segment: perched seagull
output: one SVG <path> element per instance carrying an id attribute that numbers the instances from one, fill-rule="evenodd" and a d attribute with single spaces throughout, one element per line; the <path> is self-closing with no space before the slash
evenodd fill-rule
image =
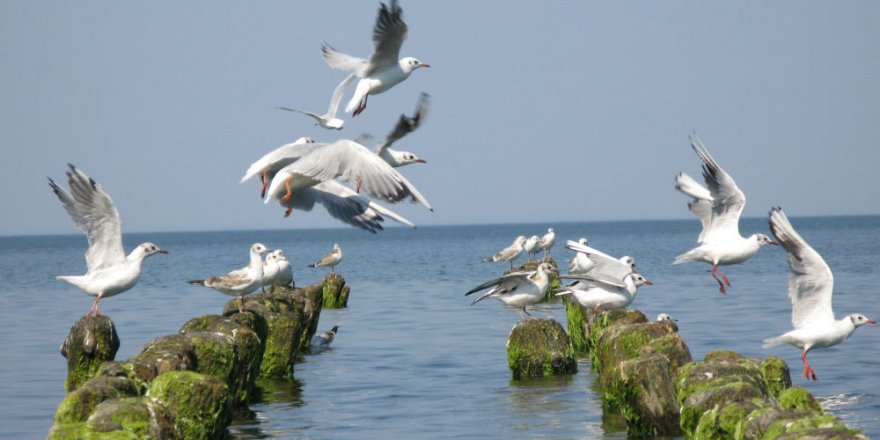
<path id="1" fill-rule="evenodd" d="M 302 137 L 291 143 L 283 145 L 268 153 L 252 164 L 250 166 L 239 183 L 243 183 L 255 176 L 260 175 L 262 184 L 261 191 L 261 198 L 265 197 L 266 190 L 270 182 L 277 172 L 292 163 L 304 156 L 323 144 L 316 144 L 313 138 L 306 137 Z"/>
<path id="2" fill-rule="evenodd" d="M 311 348 L 320 350 L 325 349 L 332 343 L 338 330 L 338 326 L 334 326 L 329 330 L 321 333 L 314 336 L 311 341 Z"/>
<path id="3" fill-rule="evenodd" d="M 345 111 L 356 116 L 366 108 L 368 96 L 381 93 L 403 81 L 416 69 L 430 66 L 412 57 L 398 59 L 401 46 L 407 35 L 407 26 L 402 17 L 402 11 L 395 0 L 391 0 L 390 5 L 381 4 L 378 16 L 373 31 L 374 49 L 368 60 L 341 53 L 325 43 L 322 47 L 323 56 L 328 65 L 334 69 L 352 71 L 354 75 L 360 78 L 353 96 L 347 105 Z"/>
<path id="4" fill-rule="evenodd" d="M 402 114 L 394 129 L 380 142 L 374 148 L 374 152 L 394 168 L 415 163 L 426 163 L 426 161 L 420 158 L 413 153 L 406 151 L 400 151 L 389 148 L 392 144 L 418 128 L 425 119 L 427 114 L 430 100 L 430 96 L 426 93 L 421 93 L 418 103 L 415 114 L 411 117 Z"/>
<path id="5" fill-rule="evenodd" d="M 795 329 L 775 338 L 766 339 L 762 347 L 766 348 L 782 344 L 790 344 L 803 350 L 801 358 L 804 365 L 803 376 L 809 379 L 818 380 L 814 370 L 807 361 L 807 353 L 812 349 L 826 348 L 839 344 L 852 335 L 856 328 L 866 324 L 876 324 L 876 321 L 856 312 L 836 321 L 832 307 L 833 277 L 831 270 L 824 260 L 796 231 L 780 207 L 771 209 L 769 216 L 770 230 L 789 254 L 789 294 L 792 304 L 792 324 Z"/>
<path id="6" fill-rule="evenodd" d="M 677 322 L 678 320 L 669 315 L 665 313 L 661 313 L 657 316 L 656 321 L 659 322 L 668 321 Z"/>
<path id="7" fill-rule="evenodd" d="M 49 185 L 79 229 L 85 232 L 90 247 L 86 253 L 87 273 L 81 276 L 57 276 L 56 279 L 70 283 L 96 298 L 85 317 L 100 316 L 99 303 L 101 298 L 113 296 L 126 291 L 137 283 L 144 259 L 156 253 L 168 253 L 150 242 L 139 245 L 127 257 L 124 252 L 119 214 L 112 200 L 102 187 L 73 165 L 69 164 L 70 171 L 67 172 L 70 194 L 49 178 Z"/>
<path id="8" fill-rule="evenodd" d="M 563 279 L 574 279 L 579 280 L 556 293 L 557 296 L 568 294 L 574 295 L 580 305 L 587 307 L 591 307 L 596 311 L 619 309 L 625 308 L 635 300 L 638 288 L 644 285 L 654 285 L 641 274 L 631 273 L 620 282 L 614 283 L 607 279 L 595 278 L 589 275 L 569 275 L 559 276 Z"/>
<path id="9" fill-rule="evenodd" d="M 333 246 L 333 250 L 314 263 L 307 267 L 313 268 L 329 266 L 330 268 L 330 273 L 334 272 L 334 267 L 342 261 L 343 255 L 341 249 L 339 245 L 335 243 Z"/>
<path id="10" fill-rule="evenodd" d="M 527 315 L 531 316 L 526 310 L 526 306 L 536 304 L 542 300 L 550 284 L 549 274 L 554 271 L 550 263 L 540 263 L 535 271 L 517 272 L 510 273 L 501 277 L 482 284 L 468 291 L 465 296 L 492 287 L 489 291 L 470 303 L 473 305 L 489 297 L 497 298 L 506 305 L 521 308 L 522 320 Z"/>
<path id="11" fill-rule="evenodd" d="M 556 236 L 553 228 L 549 228 L 547 233 L 541 237 L 540 242 L 539 249 L 543 250 L 545 258 L 549 256 L 549 253 L 555 243 Z"/>
<path id="12" fill-rule="evenodd" d="M 322 145 L 278 171 L 272 179 L 264 200 L 267 203 L 282 193 L 281 202 L 287 204 L 294 193 L 327 181 L 339 178 L 356 184 L 355 192 L 359 194 L 361 189 L 374 196 L 393 203 L 409 198 L 433 210 L 428 202 L 414 186 L 402 175 L 375 154 L 362 145 L 350 140 L 344 139 L 334 143 Z M 288 205 L 288 216 L 294 207 Z"/>
<path id="13" fill-rule="evenodd" d="M 579 255 L 583 255 L 592 263 L 582 265 L 586 270 L 583 274 L 589 275 L 593 278 L 615 285 L 619 285 L 624 282 L 627 277 L 635 272 L 635 262 L 633 257 L 625 256 L 617 259 L 579 242 L 568 240 L 565 247 L 574 251 Z M 577 276 L 577 272 L 571 272 Z"/>
<path id="14" fill-rule="evenodd" d="M 513 261 L 521 255 L 526 238 L 522 235 L 517 237 L 511 245 L 492 256 L 482 260 L 485 262 L 489 262 L 506 261 L 510 263 L 511 270 L 513 270 Z"/>
<path id="15" fill-rule="evenodd" d="M 263 275 L 261 285 L 264 293 L 265 291 L 265 286 L 269 286 L 277 284 L 288 286 L 292 283 L 292 269 L 281 249 L 277 249 L 266 255 L 263 265 Z"/>
<path id="16" fill-rule="evenodd" d="M 526 251 L 528 256 L 528 260 L 531 260 L 533 255 L 537 253 L 540 248 L 541 244 L 541 239 L 538 235 L 533 235 L 526 240 L 523 246 L 524 250 Z"/>
<path id="17" fill-rule="evenodd" d="M 583 274 L 588 273 L 591 269 L 595 267 L 596 263 L 591 260 L 585 252 L 576 252 L 575 256 L 569 261 L 568 272 L 571 274 Z M 581 237 L 577 243 L 584 246 L 588 246 L 588 239 Z"/>
<path id="18" fill-rule="evenodd" d="M 694 198 L 687 206 L 702 222 L 703 229 L 698 240 L 699 246 L 677 257 L 672 264 L 680 264 L 693 261 L 702 261 L 712 265 L 711 274 L 718 283 L 722 294 L 726 292 L 725 286 L 731 286 L 727 276 L 718 270 L 718 265 L 730 265 L 744 262 L 754 256 L 763 245 L 779 245 L 764 234 L 754 234 L 747 238 L 741 237 L 738 223 L 746 200 L 744 195 L 732 178 L 719 166 L 696 136 L 691 136 L 691 146 L 703 162 L 703 177 L 708 187 L 704 187 L 686 174 L 680 172 L 676 177 L 676 189 Z"/>
<path id="19" fill-rule="evenodd" d="M 319 115 L 314 113 L 292 108 L 284 107 L 275 107 L 282 110 L 301 113 L 308 116 L 316 120 L 315 125 L 328 129 L 341 130 L 344 124 L 343 120 L 335 117 L 344 91 L 351 82 L 355 78 L 355 74 L 351 74 L 336 86 L 327 111 L 324 115 Z"/>
<path id="20" fill-rule="evenodd" d="M 216 276 L 205 279 L 188 281 L 190 284 L 206 286 L 226 295 L 238 297 L 238 302 L 239 312 L 243 314 L 243 296 L 253 292 L 262 285 L 263 275 L 263 263 L 261 255 L 272 251 L 264 245 L 260 243 L 255 243 L 250 247 L 249 260 L 249 264 L 243 268 L 228 273 L 222 276 Z"/>

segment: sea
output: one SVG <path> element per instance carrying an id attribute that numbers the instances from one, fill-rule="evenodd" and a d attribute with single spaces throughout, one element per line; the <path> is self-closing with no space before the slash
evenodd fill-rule
<path id="1" fill-rule="evenodd" d="M 232 439 L 309 438 L 571 438 L 622 439 L 627 434 L 604 425 L 596 375 L 585 358 L 579 361 L 577 375 L 514 382 L 507 366 L 505 342 L 520 313 L 494 300 L 471 305 L 464 292 L 503 273 L 509 265 L 480 261 L 510 244 L 517 235 L 540 235 L 554 227 L 558 240 L 550 255 L 564 268 L 572 254 L 563 247 L 564 240 L 587 237 L 590 245 L 614 256 L 635 256 L 638 270 L 655 284 L 641 288 L 633 305 L 652 318 L 663 311 L 678 319 L 679 331 L 697 360 L 716 349 L 734 350 L 750 357 L 780 356 L 791 366 L 793 384 L 809 389 L 829 411 L 871 437 L 880 438 L 880 326 L 865 326 L 840 345 L 810 353 L 809 359 L 821 381 L 803 379 L 799 349 L 786 345 L 762 350 L 761 341 L 791 329 L 787 255 L 782 247 L 766 247 L 747 263 L 723 268 L 733 286 L 722 296 L 704 264 L 671 265 L 675 256 L 693 247 L 701 225 L 694 220 L 510 224 L 389 228 L 376 235 L 353 229 L 275 230 L 214 232 L 130 233 L 125 236 L 126 250 L 148 240 L 171 251 L 147 259 L 139 283 L 129 291 L 101 302 L 102 312 L 114 320 L 121 342 L 117 360 L 133 356 L 152 338 L 177 332 L 181 325 L 195 316 L 219 313 L 229 298 L 205 287 L 188 285 L 185 280 L 220 274 L 247 264 L 249 246 L 256 241 L 283 250 L 293 264 L 296 285 L 318 284 L 328 270 L 306 267 L 339 243 L 345 256 L 336 269 L 352 288 L 348 308 L 321 312 L 319 331 L 338 325 L 339 334 L 329 350 L 305 357 L 295 368 L 293 381 L 261 382 L 263 398 L 251 406 L 253 417 L 237 420 L 228 428 Z M 5 325 L 0 374 L 0 438 L 45 438 L 64 391 L 66 364 L 58 349 L 72 325 L 88 311 L 92 299 L 54 276 L 84 274 L 85 236 L 71 235 L 0 237 L 0 321 Z M 880 316 L 880 216 L 791 218 L 796 229 L 825 258 L 835 275 L 834 309 L 838 317 L 857 311 L 877 320 Z M 531 314 L 566 322 L 561 302 L 538 305 Z M 742 233 L 769 233 L 766 217 L 742 220 Z"/>

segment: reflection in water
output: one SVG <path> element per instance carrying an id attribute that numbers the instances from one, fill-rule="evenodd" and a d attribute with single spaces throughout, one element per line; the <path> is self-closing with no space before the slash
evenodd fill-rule
<path id="1" fill-rule="evenodd" d="M 303 382 L 297 379 L 287 380 L 261 378 L 256 381 L 257 389 L 254 396 L 254 400 L 249 407 L 256 412 L 237 415 L 228 429 L 231 438 L 240 439 L 257 439 L 278 438 L 279 432 L 265 432 L 260 425 L 265 423 L 265 416 L 261 410 L 264 405 L 277 406 L 276 411 L 283 407 L 298 408 L 305 405 L 302 396 Z"/>

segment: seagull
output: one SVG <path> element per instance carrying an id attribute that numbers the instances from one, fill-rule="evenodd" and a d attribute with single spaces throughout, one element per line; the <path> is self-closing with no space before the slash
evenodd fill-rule
<path id="1" fill-rule="evenodd" d="M 373 151 L 394 168 L 415 163 L 426 163 L 426 161 L 420 158 L 413 153 L 406 151 L 400 151 L 389 148 L 392 144 L 418 128 L 425 119 L 427 114 L 431 96 L 426 93 L 422 93 L 419 98 L 415 114 L 411 117 L 402 114 L 399 119 L 394 129 L 380 142 L 375 146 Z"/>
<path id="2" fill-rule="evenodd" d="M 100 185 L 72 164 L 68 164 L 70 169 L 67 173 L 70 194 L 49 178 L 49 186 L 57 196 L 77 227 L 86 234 L 90 246 L 86 254 L 87 274 L 80 276 L 57 276 L 56 279 L 67 282 L 96 298 L 85 317 L 100 316 L 99 304 L 100 298 L 113 296 L 128 290 L 137 283 L 143 262 L 146 258 L 157 253 L 168 254 L 166 250 L 148 242 L 138 245 L 127 257 L 124 252 L 119 214 L 112 200 Z"/>
<path id="3" fill-rule="evenodd" d="M 489 291 L 470 303 L 473 305 L 489 297 L 497 298 L 506 305 L 521 308 L 521 316 L 524 321 L 526 315 L 532 316 L 526 310 L 526 306 L 536 304 L 542 300 L 550 284 L 549 274 L 554 270 L 550 264 L 545 262 L 538 265 L 536 271 L 515 272 L 507 274 L 501 277 L 482 284 L 468 291 L 465 296 L 492 287 Z"/>
<path id="4" fill-rule="evenodd" d="M 191 284 L 206 286 L 226 295 L 238 297 L 238 304 L 239 312 L 243 314 L 243 296 L 253 292 L 262 285 L 263 275 L 263 263 L 261 255 L 272 251 L 264 245 L 260 243 L 255 243 L 250 247 L 249 258 L 249 264 L 241 269 L 235 270 L 223 276 L 216 276 L 205 279 L 187 281 Z"/>
<path id="5" fill-rule="evenodd" d="M 526 240 L 526 237 L 521 235 L 517 237 L 511 245 L 492 256 L 482 260 L 485 262 L 489 262 L 506 261 L 510 263 L 510 269 L 513 270 L 513 261 L 520 256 L 523 250 L 523 245 Z"/>
<path id="6" fill-rule="evenodd" d="M 316 120 L 315 124 L 323 128 L 337 130 L 341 130 L 344 124 L 343 120 L 336 117 L 338 107 L 345 89 L 352 81 L 356 75 L 351 74 L 341 82 L 336 87 L 332 96 L 327 112 L 321 115 L 297 109 L 278 106 L 277 109 L 300 113 L 308 116 Z"/>
<path id="7" fill-rule="evenodd" d="M 683 172 L 676 175 L 676 189 L 694 198 L 687 206 L 701 221 L 703 228 L 698 240 L 699 246 L 677 257 L 672 264 L 680 264 L 693 261 L 702 261 L 712 265 L 711 274 L 719 285 L 721 294 L 727 293 L 725 287 L 731 285 L 727 276 L 718 270 L 718 265 L 730 265 L 744 262 L 754 256 L 763 245 L 779 245 L 764 234 L 754 234 L 747 238 L 741 237 L 738 224 L 746 200 L 744 194 L 736 185 L 732 177 L 723 170 L 712 157 L 695 135 L 690 137 L 692 147 L 703 162 L 703 177 L 708 187 L 704 187 Z"/>
<path id="8" fill-rule="evenodd" d="M 528 260 L 531 260 L 533 255 L 540 249 L 541 243 L 541 239 L 538 235 L 533 235 L 526 240 L 523 246 L 528 255 Z"/>
<path id="9" fill-rule="evenodd" d="M 643 285 L 654 285 L 641 274 L 632 273 L 620 281 L 615 283 L 607 279 L 596 278 L 589 275 L 561 275 L 561 279 L 574 279 L 579 280 L 556 293 L 557 296 L 568 294 L 574 295 L 580 305 L 587 307 L 591 307 L 597 312 L 604 310 L 623 309 L 634 301 L 639 287 Z"/>
<path id="10" fill-rule="evenodd" d="M 428 202 L 414 186 L 402 175 L 371 151 L 362 145 L 348 139 L 344 139 L 334 143 L 321 145 L 278 171 L 273 178 L 264 199 L 265 204 L 282 194 L 281 202 L 287 204 L 294 193 L 323 182 L 339 178 L 356 184 L 355 192 L 359 194 L 361 189 L 374 196 L 393 203 L 409 198 L 433 210 Z M 288 205 L 287 217 L 294 207 Z"/>
<path id="11" fill-rule="evenodd" d="M 313 268 L 329 266 L 330 268 L 330 272 L 333 273 L 335 265 L 339 264 L 343 257 L 343 255 L 340 247 L 336 242 L 333 246 L 333 250 L 314 263 L 307 267 Z"/>
<path id="12" fill-rule="evenodd" d="M 678 320 L 669 315 L 665 313 L 661 313 L 657 316 L 656 321 L 659 322 L 668 321 L 677 322 Z"/>
<path id="13" fill-rule="evenodd" d="M 635 262 L 633 257 L 625 256 L 617 259 L 579 242 L 568 240 L 565 247 L 578 253 L 578 255 L 583 255 L 588 259 L 591 264 L 584 264 L 582 267 L 587 270 L 581 274 L 589 275 L 593 278 L 615 285 L 621 285 L 629 275 L 635 272 Z M 576 275 L 579 273 L 570 271 L 572 274 Z"/>
<path id="14" fill-rule="evenodd" d="M 569 261 L 568 272 L 571 274 L 584 274 L 588 272 L 596 265 L 588 256 L 585 252 L 576 252 L 575 256 Z M 584 246 L 588 246 L 588 239 L 581 237 L 577 243 Z"/>
<path id="15" fill-rule="evenodd" d="M 329 330 L 321 333 L 314 336 L 311 341 L 311 348 L 320 350 L 328 348 L 333 341 L 338 330 L 338 326 L 334 326 Z"/>
<path id="16" fill-rule="evenodd" d="M 265 286 L 269 285 L 270 286 L 275 283 L 278 273 L 279 268 L 278 263 L 278 258 L 273 251 L 267 254 L 263 263 L 263 273 L 261 281 L 261 291 L 265 293 Z"/>
<path id="17" fill-rule="evenodd" d="M 402 17 L 402 11 L 395 0 L 391 0 L 390 5 L 381 4 L 373 32 L 374 49 L 368 60 L 341 53 L 325 43 L 322 47 L 323 56 L 328 65 L 333 69 L 351 71 L 360 79 L 353 96 L 347 105 L 345 111 L 357 116 L 367 107 L 367 96 L 381 93 L 408 78 L 413 70 L 430 66 L 413 57 L 405 57 L 398 60 L 401 45 L 406 37 L 408 28 Z"/>
<path id="18" fill-rule="evenodd" d="M 831 347 L 844 341 L 859 327 L 866 324 L 876 324 L 876 321 L 856 312 L 836 321 L 832 307 L 833 277 L 831 270 L 819 253 L 814 250 L 796 231 L 780 207 L 772 208 L 769 215 L 770 230 L 789 254 L 789 294 L 792 304 L 792 324 L 795 329 L 777 337 L 766 339 L 762 347 L 766 348 L 782 344 L 789 344 L 803 350 L 801 357 L 804 367 L 803 376 L 808 379 L 819 380 L 814 370 L 807 361 L 807 355 L 810 350 Z"/>
<path id="19" fill-rule="evenodd" d="M 292 269 L 281 249 L 277 249 L 266 255 L 263 265 L 263 274 L 261 286 L 265 293 L 265 286 L 269 286 L 277 284 L 288 286 L 292 283 Z"/>
<path id="20" fill-rule="evenodd" d="M 553 228 L 549 228 L 546 234 L 541 237 L 540 242 L 539 249 L 543 250 L 545 258 L 549 257 L 549 253 L 555 243 L 556 236 Z"/>
<path id="21" fill-rule="evenodd" d="M 309 137 L 301 137 L 291 143 L 285 144 L 266 154 L 250 166 L 239 183 L 243 183 L 256 175 L 260 175 L 262 184 L 261 191 L 261 198 L 264 198 L 269 183 L 278 171 L 309 153 L 320 145 L 315 142 L 315 140 Z"/>

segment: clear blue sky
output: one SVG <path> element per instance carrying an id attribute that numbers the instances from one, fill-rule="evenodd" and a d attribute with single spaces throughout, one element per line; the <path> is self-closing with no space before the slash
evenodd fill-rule
<path id="1" fill-rule="evenodd" d="M 0 235 L 76 232 L 46 183 L 46 175 L 63 180 L 67 161 L 74 163 L 100 182 L 117 202 L 126 231 L 344 227 L 319 209 L 283 220 L 280 207 L 261 204 L 256 183 L 238 185 L 247 166 L 269 150 L 307 134 L 325 142 L 368 132 L 383 137 L 401 112 L 411 113 L 421 90 L 433 95 L 433 109 L 425 125 L 397 146 L 414 151 L 429 162 L 401 169 L 436 208 L 434 213 L 409 203 L 393 207 L 418 224 L 581 221 L 619 219 L 687 218 L 686 198 L 673 189 L 673 175 L 682 170 L 698 178 L 699 162 L 688 145 L 688 134 L 694 129 L 747 195 L 746 216 L 764 216 L 771 205 L 782 205 L 791 216 L 880 213 L 880 80 L 880 3 L 868 1 L 628 2 L 493 2 L 401 0 L 410 34 L 401 51 L 432 65 L 386 93 L 371 98 L 367 111 L 337 133 L 314 127 L 307 118 L 273 109 L 280 104 L 324 112 L 332 90 L 345 74 L 328 68 L 318 50 L 324 40 L 346 53 L 368 56 L 378 1 L 202 2 L 0 2 L 0 207 Z"/>

